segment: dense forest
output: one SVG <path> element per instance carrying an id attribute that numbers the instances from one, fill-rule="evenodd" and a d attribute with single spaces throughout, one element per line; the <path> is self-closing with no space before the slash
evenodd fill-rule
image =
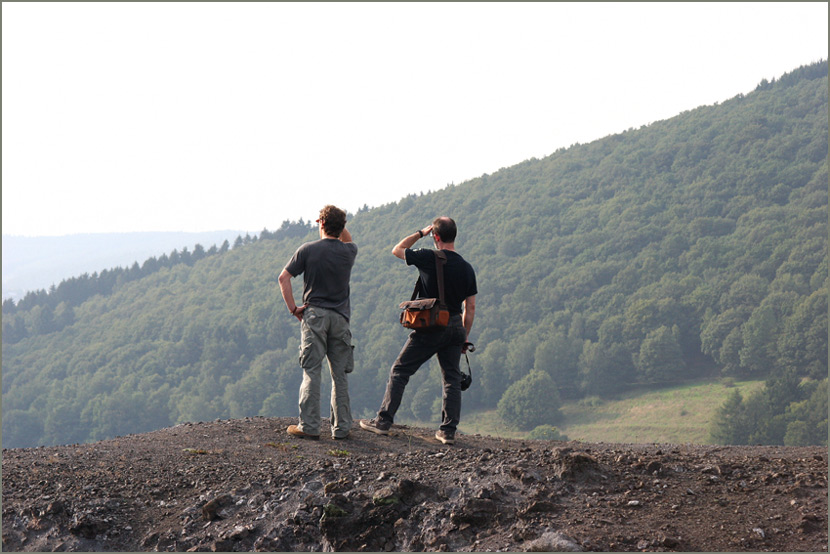
<path id="1" fill-rule="evenodd" d="M 414 195 L 351 215 L 347 225 L 360 249 L 352 277 L 352 329 L 356 344 L 356 368 L 349 383 L 355 417 L 371 416 L 380 401 L 388 372 L 407 334 L 397 323 L 397 304 L 408 296 L 416 273 L 389 253 L 398 239 L 445 213 L 458 222 L 457 250 L 477 269 L 479 294 L 472 341 L 476 343 L 474 385 L 464 396 L 464 410 L 496 409 L 520 429 L 557 421 L 559 401 L 613 396 L 636 387 L 660 387 L 697 379 L 765 378 L 767 387 L 746 399 L 734 393 L 712 424 L 711 441 L 720 443 L 827 444 L 828 256 L 828 66 L 825 60 L 760 84 L 753 92 L 583 145 L 576 145 L 428 194 Z M 291 416 L 297 413 L 299 327 L 280 299 L 276 276 L 300 243 L 316 238 L 316 231 L 304 222 L 285 222 L 279 230 L 205 249 L 200 247 L 61 282 L 58 286 L 3 303 L 2 424 L 4 447 L 75 443 L 150 430 L 184 422 L 259 415 Z M 424 421 L 436 418 L 440 409 L 440 379 L 434 362 L 412 378 L 400 413 Z M 547 403 L 543 416 L 530 408 L 541 391 Z"/>

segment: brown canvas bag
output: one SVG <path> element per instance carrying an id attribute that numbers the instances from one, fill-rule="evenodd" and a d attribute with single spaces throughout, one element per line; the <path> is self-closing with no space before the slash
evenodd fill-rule
<path id="1" fill-rule="evenodd" d="M 446 327 L 449 322 L 449 312 L 446 305 L 444 295 L 444 282 L 443 267 L 446 262 L 446 254 L 440 250 L 435 250 L 435 256 L 439 298 L 426 298 L 416 299 L 419 290 L 420 280 L 416 281 L 415 288 L 409 301 L 402 302 L 398 307 L 402 309 L 400 320 L 402 326 L 413 330 L 425 330 Z"/>

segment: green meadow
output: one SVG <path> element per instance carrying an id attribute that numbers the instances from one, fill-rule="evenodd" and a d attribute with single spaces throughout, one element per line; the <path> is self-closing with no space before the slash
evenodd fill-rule
<path id="1" fill-rule="evenodd" d="M 562 410 L 565 419 L 556 427 L 570 439 L 588 442 L 634 443 L 707 444 L 709 425 L 717 410 L 733 390 L 738 389 L 745 398 L 753 391 L 763 388 L 765 381 L 739 381 L 729 385 L 713 382 L 701 382 L 653 391 L 627 393 L 616 399 L 602 400 L 594 397 L 563 405 Z M 512 429 L 498 418 L 495 410 L 475 413 L 462 413 L 462 421 L 459 430 L 463 433 L 475 433 L 506 438 L 525 438 L 529 432 Z"/>

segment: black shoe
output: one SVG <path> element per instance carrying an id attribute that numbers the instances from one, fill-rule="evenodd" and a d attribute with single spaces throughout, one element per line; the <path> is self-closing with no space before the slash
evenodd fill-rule
<path id="1" fill-rule="evenodd" d="M 360 427 L 366 430 L 382 435 L 388 435 L 391 427 L 390 423 L 381 421 L 377 418 L 369 420 L 360 420 Z"/>
<path id="2" fill-rule="evenodd" d="M 439 430 L 435 433 L 435 438 L 442 442 L 444 444 L 450 444 L 450 445 L 455 443 L 455 432 Z"/>
<path id="3" fill-rule="evenodd" d="M 350 438 L 350 433 L 347 433 L 347 435 L 340 437 L 333 435 L 332 434 L 332 439 L 335 440 L 346 440 Z"/>

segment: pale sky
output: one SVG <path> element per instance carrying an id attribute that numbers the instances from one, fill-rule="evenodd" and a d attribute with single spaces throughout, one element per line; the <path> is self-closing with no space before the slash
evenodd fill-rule
<path id="1" fill-rule="evenodd" d="M 274 230 L 286 219 L 314 220 L 321 205 L 332 203 L 350 211 L 396 201 L 408 194 L 437 190 L 578 143 L 585 143 L 750 92 L 760 82 L 828 57 L 828 3 L 822 3 L 179 3 L 58 3 L 2 2 L 2 234 L 35 236 L 146 231 Z"/>

